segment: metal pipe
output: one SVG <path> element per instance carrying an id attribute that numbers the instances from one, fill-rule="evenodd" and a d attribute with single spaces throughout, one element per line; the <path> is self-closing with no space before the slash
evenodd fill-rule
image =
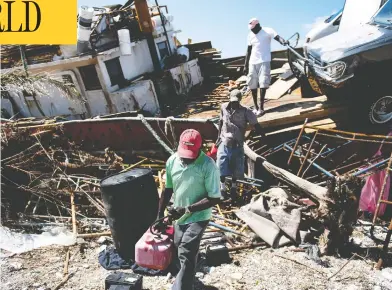
<path id="1" fill-rule="evenodd" d="M 169 39 L 165 25 L 163 16 L 162 15 L 159 4 L 158 5 L 158 0 L 155 0 L 156 5 L 158 8 L 158 10 L 162 24 L 168 47 L 170 57 L 172 54 L 172 53 Z"/>
<path id="2" fill-rule="evenodd" d="M 241 180 L 236 180 L 236 182 L 248 185 L 253 186 L 261 187 L 262 185 L 255 183 L 245 182 L 247 181 Z M 233 179 L 230 177 L 226 177 L 226 179 L 231 180 Z"/>
<path id="3" fill-rule="evenodd" d="M 343 71 L 345 71 L 346 67 L 346 63 L 345 63 L 342 61 L 340 61 L 334 62 L 325 66 L 320 66 L 314 63 L 314 61 L 304 57 L 297 52 L 296 52 L 294 48 L 289 45 L 288 44 L 288 49 L 293 53 L 300 59 L 304 62 L 312 65 L 312 67 L 322 70 L 324 70 L 337 64 L 338 63 L 339 63 L 345 66 Z M 296 65 L 295 63 L 292 64 Z M 297 65 L 296 67 L 298 68 Z M 300 70 L 302 70 L 301 68 Z"/>
<path id="4" fill-rule="evenodd" d="M 282 148 L 283 148 L 283 145 L 288 143 L 295 142 L 296 140 L 296 138 L 281 144 L 273 148 L 271 148 L 267 150 L 260 154 L 262 156 L 268 156 L 276 152 Z M 264 155 L 266 154 L 268 153 L 268 155 Z"/>
<path id="5" fill-rule="evenodd" d="M 383 197 L 387 181 L 388 181 L 389 173 L 388 171 L 392 164 L 392 152 L 391 155 L 388 161 L 388 166 L 387 164 L 386 172 L 382 186 L 380 194 L 378 200 L 374 216 L 373 221 L 373 225 L 374 225 L 377 219 L 378 214 L 380 205 L 383 201 Z"/>
<path id="6" fill-rule="evenodd" d="M 307 125 L 306 128 L 311 129 L 317 129 L 321 131 L 331 132 L 333 133 L 345 135 L 352 135 L 352 136 L 351 140 L 355 140 L 355 137 L 358 136 L 371 138 L 382 139 L 392 139 L 392 135 L 388 136 L 389 135 L 370 135 L 362 133 L 357 133 L 345 131 L 338 130 L 334 129 L 329 129 L 320 127 L 310 126 L 312 125 Z M 331 137 L 334 137 L 332 134 Z M 345 138 L 347 137 L 343 137 L 341 138 Z"/>
<path id="7" fill-rule="evenodd" d="M 299 141 L 303 133 L 305 128 L 308 121 L 308 118 L 306 118 L 304 123 L 299 134 L 295 144 L 290 155 L 289 159 L 287 164 L 289 165 L 294 154 L 294 152 L 296 149 L 299 143 Z"/>
<path id="8" fill-rule="evenodd" d="M 376 140 L 362 139 L 356 139 L 340 136 L 336 136 L 324 133 L 319 133 L 319 135 L 327 136 L 328 137 L 341 139 L 346 140 L 352 140 L 360 142 L 376 143 L 379 144 L 392 144 L 392 138 L 391 141 L 380 140 L 381 141 Z"/>
<path id="9" fill-rule="evenodd" d="M 312 160 L 301 176 L 303 178 L 306 173 L 309 169 L 320 156 L 323 151 L 327 145 L 326 143 L 321 149 L 318 155 L 314 158 Z"/>
<path id="10" fill-rule="evenodd" d="M 353 141 L 349 141 L 345 143 L 341 145 L 340 145 L 337 147 L 329 149 L 322 154 L 321 156 L 323 157 L 329 153 L 331 153 L 342 147 L 343 147 L 351 143 Z"/>
<path id="11" fill-rule="evenodd" d="M 230 232 L 234 234 L 242 236 L 247 237 L 247 236 L 239 232 L 227 227 L 217 224 L 213 222 L 209 222 L 209 224 L 208 225 L 222 230 L 225 231 Z"/>
<path id="12" fill-rule="evenodd" d="M 233 247 L 228 249 L 229 253 L 230 252 L 241 250 L 248 249 L 257 247 L 266 246 L 266 243 L 265 242 L 261 242 L 261 243 L 252 244 L 248 245 Z"/>
<path id="13" fill-rule="evenodd" d="M 376 163 L 369 167 L 361 170 L 351 175 L 354 176 L 358 176 L 367 172 L 373 169 L 383 165 L 387 163 L 388 162 L 390 158 L 386 159 L 380 162 Z"/>
<path id="14" fill-rule="evenodd" d="M 313 138 L 310 144 L 307 152 L 306 153 L 304 161 L 307 161 L 309 156 L 314 143 L 318 133 L 318 129 L 315 133 Z M 297 176 L 299 176 L 302 170 L 305 163 L 306 162 L 303 162 L 300 167 L 298 171 Z"/>
<path id="15" fill-rule="evenodd" d="M 313 162 L 312 166 L 313 166 L 318 169 L 323 173 L 329 177 L 335 177 L 334 175 L 329 172 L 325 169 L 320 166 L 316 163 Z M 285 147 L 288 149 L 293 151 L 291 152 L 294 152 L 294 148 L 290 147 L 289 145 L 285 144 Z M 312 161 L 307 160 L 308 163 L 309 161 L 309 163 Z"/>
<path id="16" fill-rule="evenodd" d="M 264 183 L 264 181 L 259 179 L 252 178 L 248 177 L 245 178 L 252 181 L 256 181 L 259 182 Z"/>

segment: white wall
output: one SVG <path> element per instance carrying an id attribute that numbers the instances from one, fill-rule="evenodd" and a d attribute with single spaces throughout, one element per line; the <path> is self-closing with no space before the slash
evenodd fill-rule
<path id="1" fill-rule="evenodd" d="M 13 100 L 17 107 L 15 113 L 20 113 L 18 117 L 51 117 L 61 115 L 71 115 L 68 119 L 78 119 L 80 114 L 87 114 L 82 96 L 74 97 L 66 97 L 60 90 L 53 86 L 48 84 L 45 89 L 48 94 L 40 94 L 36 96 L 36 102 L 32 96 L 25 96 L 21 93 L 10 92 L 10 96 Z M 39 109 L 39 106 L 45 115 L 43 116 Z"/>
<path id="2" fill-rule="evenodd" d="M 121 55 L 120 49 L 116 48 L 112 50 L 107 54 L 103 54 L 98 56 L 98 63 L 104 78 L 105 84 L 104 84 L 109 92 L 113 92 L 119 89 L 118 85 L 111 86 L 111 82 L 104 62 L 113 58 L 120 57 L 120 61 L 125 79 L 129 80 L 137 77 L 145 73 L 150 72 L 154 70 L 153 64 L 147 42 L 147 40 L 143 40 L 136 43 L 132 48 L 132 55 Z"/>
<path id="3" fill-rule="evenodd" d="M 133 111 L 138 109 L 142 109 L 151 113 L 154 115 L 159 114 L 159 104 L 153 82 L 150 80 L 143 80 L 145 81 L 140 81 L 128 87 L 110 94 L 110 97 L 114 106 L 117 110 L 117 112 Z"/>

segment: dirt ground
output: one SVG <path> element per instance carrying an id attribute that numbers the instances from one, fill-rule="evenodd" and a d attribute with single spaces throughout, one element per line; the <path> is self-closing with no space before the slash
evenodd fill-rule
<path id="1" fill-rule="evenodd" d="M 332 257 L 323 257 L 324 261 L 330 264 L 330 268 L 325 268 L 306 258 L 306 253 L 293 252 L 291 247 L 275 250 L 269 248 L 249 250 L 233 255 L 234 261 L 230 264 L 209 268 L 205 267 L 195 275 L 199 279 L 196 285 L 196 289 L 316 289 L 375 289 L 379 290 L 392 289 L 392 268 L 387 268 L 381 271 L 374 271 L 372 260 L 352 259 L 340 273 L 331 279 L 327 278 L 335 273 L 346 263 L 347 259 Z M 60 289 L 84 290 L 91 289 L 104 289 L 104 279 L 110 272 L 100 267 L 97 256 L 100 251 L 100 245 L 94 241 L 90 241 L 67 248 L 55 246 L 39 249 L 10 257 L 1 256 L 1 289 L 15 290 L 28 289 L 45 290 L 54 289 L 63 279 L 64 263 L 67 251 L 70 250 L 69 272 L 70 277 Z M 170 289 L 171 280 L 166 277 L 143 277 L 143 289 L 156 290 Z"/>

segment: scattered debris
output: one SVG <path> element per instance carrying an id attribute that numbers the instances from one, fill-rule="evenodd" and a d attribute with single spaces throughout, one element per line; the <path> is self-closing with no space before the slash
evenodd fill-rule
<path id="1" fill-rule="evenodd" d="M 325 95 L 302 100 L 303 82 L 289 64 L 286 51 L 273 54 L 272 85 L 267 91 L 266 114 L 257 119 L 267 134 L 259 137 L 248 131 L 245 148 L 248 174 L 237 182 L 237 199 L 224 201 L 213 209 L 213 216 L 202 238 L 196 276 L 200 281 L 224 289 L 353 289 L 357 286 L 382 289 L 391 285 L 392 277 L 389 267 L 376 274 L 369 266 L 375 264 L 377 270 L 390 265 L 392 222 L 386 205 L 390 203 L 390 173 L 392 161 L 392 136 L 383 133 L 349 132 L 350 128 L 360 127 L 349 123 L 348 104 L 328 101 Z M 69 116 L 37 119 L 33 118 L 1 120 L 2 188 L 1 266 L 5 273 L 2 281 L 7 289 L 33 288 L 44 289 L 78 288 L 98 289 L 111 270 L 121 270 L 120 276 L 110 276 L 106 281 L 113 284 L 113 279 L 134 278 L 133 282 L 141 284 L 141 276 L 132 276 L 131 272 L 145 275 L 146 288 L 166 287 L 172 277 L 168 269 L 161 271 L 144 268 L 132 261 L 125 261 L 114 247 L 101 195 L 100 180 L 108 176 L 136 168 L 147 168 L 152 171 L 158 192 L 162 193 L 165 186 L 165 164 L 167 157 L 176 150 L 178 137 L 184 129 L 193 128 L 200 131 L 204 140 L 203 149 L 213 157 L 217 147 L 212 147 L 217 135 L 216 123 L 221 104 L 227 101 L 230 90 L 239 89 L 244 95 L 243 104 L 251 106 L 253 101 L 243 75 L 243 57 L 221 60 L 221 54 L 210 42 L 192 43 L 178 47 L 178 54 L 172 54 L 171 47 L 159 65 L 166 69 L 164 76 L 158 79 L 145 74 L 119 84 L 121 88 L 145 81 L 155 97 L 154 86 L 163 95 L 176 94 L 175 98 L 147 110 L 156 113 L 161 106 L 166 114 L 182 118 L 147 118 L 143 104 L 135 98 L 136 105 L 125 112 L 117 112 L 109 100 L 106 113 L 93 119 L 64 121 Z M 99 36 L 105 31 L 110 47 L 118 47 L 117 31 L 118 25 L 108 21 L 116 17 L 134 33 L 132 41 L 144 40 L 132 9 L 128 6 L 104 8 L 95 20 L 91 43 L 98 56 L 81 56 L 71 62 L 93 65 L 106 49 Z M 59 46 L 24 46 L 25 52 L 43 51 L 41 56 L 28 56 L 27 65 L 50 61 L 48 67 L 58 65 L 51 62 Z M 19 50 L 5 45 L 6 58 L 1 66 L 12 67 L 23 63 Z M 184 72 L 184 57 L 195 70 Z M 171 86 L 165 87 L 166 76 L 173 78 Z M 159 25 L 156 32 L 163 37 L 164 32 Z M 76 285 L 81 280 L 89 280 L 86 285 Z M 189 89 L 203 80 L 204 85 Z M 160 14 L 158 6 L 150 11 Z M 199 77 L 194 84 L 192 72 Z M 284 276 L 284 281 L 273 277 Z M 204 289 L 198 284 L 195 289 Z"/>

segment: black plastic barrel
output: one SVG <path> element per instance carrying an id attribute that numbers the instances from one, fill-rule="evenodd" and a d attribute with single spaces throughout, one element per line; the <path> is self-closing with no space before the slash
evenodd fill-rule
<path id="1" fill-rule="evenodd" d="M 110 227 L 115 246 L 120 255 L 124 260 L 129 261 L 130 259 L 134 260 L 135 252 L 135 245 L 142 236 L 157 217 L 159 198 L 154 178 L 151 170 L 147 169 L 134 169 L 127 172 L 121 173 L 105 178 L 101 180 L 101 192 L 108 223 Z"/>

